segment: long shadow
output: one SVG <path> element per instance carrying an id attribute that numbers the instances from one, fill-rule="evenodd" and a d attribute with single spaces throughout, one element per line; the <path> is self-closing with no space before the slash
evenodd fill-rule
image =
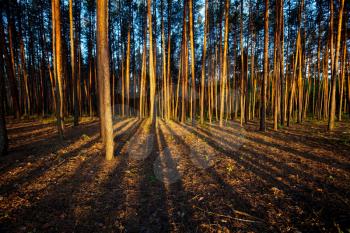
<path id="1" fill-rule="evenodd" d="M 264 219 L 265 212 L 262 210 L 254 210 L 253 206 L 249 203 L 239 194 L 233 190 L 231 186 L 226 183 L 213 167 L 209 167 L 206 171 L 211 177 L 215 181 L 220 185 L 220 191 L 223 195 L 226 200 L 236 209 L 247 213 L 251 215 L 259 218 Z M 192 151 L 193 154 L 198 152 L 194 151 L 179 135 L 166 124 L 165 125 L 167 128 L 174 136 L 178 142 L 186 148 L 186 151 Z M 269 230 L 265 224 L 254 224 L 246 223 L 247 227 L 255 229 L 259 231 L 269 232 Z M 196 136 L 207 142 L 208 142 L 205 138 L 200 136 L 201 135 L 194 134 Z M 232 210 L 228 209 L 227 211 L 233 215 Z M 194 133 L 187 130 L 190 133 Z M 209 142 L 208 144 L 212 146 Z M 213 147 L 216 149 L 218 147 Z M 195 156 L 198 157 L 198 155 Z"/>
<path id="2" fill-rule="evenodd" d="M 139 120 L 126 130 L 115 137 L 115 140 L 120 141 L 119 147 L 115 150 L 121 155 L 114 159 L 118 161 L 115 167 L 107 176 L 105 180 L 96 187 L 96 191 L 97 195 L 86 204 L 91 207 L 87 215 L 79 217 L 75 220 L 79 223 L 75 225 L 74 231 L 81 232 L 114 232 L 123 231 L 125 225 L 124 214 L 126 197 L 125 190 L 129 188 L 127 186 L 123 187 L 123 182 L 126 172 L 129 168 L 129 161 L 128 154 L 123 152 L 123 148 L 128 140 L 140 132 L 140 127 L 143 121 Z"/>
<path id="3" fill-rule="evenodd" d="M 38 149 L 34 145 L 38 143 L 44 144 L 50 139 L 59 139 L 56 126 L 53 125 L 45 130 L 42 129 L 48 126 L 44 125 L 39 125 L 36 127 L 44 130 L 37 132 L 29 131 L 29 130 L 24 133 L 30 133 L 30 136 L 25 135 L 21 135 L 17 137 L 11 138 L 15 135 L 10 135 L 10 148 L 9 153 L 6 157 L 11 157 L 15 153 L 27 152 L 29 150 L 33 150 Z M 73 138 L 80 136 L 79 129 L 84 128 L 87 126 L 93 127 L 97 126 L 97 120 L 92 122 L 82 122 L 79 126 L 75 127 L 71 124 L 65 124 L 65 128 L 64 135 L 69 135 Z M 62 143 L 69 142 L 70 139 L 65 138 L 62 140 L 58 140 Z"/>
<path id="4" fill-rule="evenodd" d="M 288 131 L 276 131 L 278 132 L 273 132 L 270 136 L 277 139 L 281 140 L 285 140 L 284 136 L 285 137 L 294 141 L 294 142 L 298 142 L 309 146 L 309 147 L 318 148 L 321 144 L 323 148 L 332 151 L 335 147 L 338 151 L 340 146 L 345 150 L 350 151 L 350 146 L 345 144 L 341 139 L 334 139 L 319 137 L 305 135 L 297 134 L 292 133 Z M 348 158 L 346 153 L 342 154 L 344 155 L 339 154 L 337 155 L 344 158 Z M 304 133 L 307 134 L 308 132 Z M 258 132 L 261 133 L 263 132 Z"/>
<path id="5" fill-rule="evenodd" d="M 167 143 L 162 130 L 161 127 L 158 127 L 159 142 L 157 143 L 158 147 L 158 151 L 162 150 L 164 154 L 165 164 L 166 167 L 161 168 L 166 169 L 170 168 L 172 173 L 180 177 L 176 182 L 169 184 L 167 195 L 169 204 L 169 208 L 173 207 L 172 208 L 171 222 L 172 220 L 174 225 L 182 224 L 177 230 L 179 230 L 182 232 L 197 232 L 199 228 L 199 223 L 194 220 L 193 215 L 193 210 L 189 202 L 190 194 L 186 192 L 183 186 L 183 182 L 180 174 L 177 168 L 177 162 L 173 159 L 174 157 Z"/>
<path id="6" fill-rule="evenodd" d="M 11 127 L 10 123 L 9 125 L 8 123 L 7 128 L 9 134 L 14 134 L 18 132 L 31 131 L 35 130 L 36 129 L 50 126 L 53 127 L 55 126 L 55 123 L 49 122 L 51 123 L 43 123 L 32 121 L 34 122 L 28 123 L 28 125 L 17 127 Z M 15 123 L 14 126 L 16 125 Z"/>
<path id="7" fill-rule="evenodd" d="M 10 179 L 7 185 L 2 185 L 1 193 L 5 192 L 10 192 L 17 188 L 14 188 L 25 182 L 29 179 L 34 179 L 38 177 L 44 173 L 50 168 L 59 164 L 63 161 L 67 161 L 69 158 L 73 158 L 79 154 L 78 152 L 89 147 L 98 140 L 92 140 L 87 143 L 84 143 L 78 147 L 69 152 L 59 156 L 56 153 L 60 150 L 70 145 L 70 141 L 76 141 L 80 140 L 80 135 L 76 135 L 69 141 L 65 141 L 61 144 L 56 144 L 52 141 L 57 137 L 55 136 L 46 140 L 49 140 L 44 144 L 40 144 L 36 147 L 40 147 L 40 151 L 34 153 L 29 157 L 25 155 L 22 156 L 23 160 L 21 162 L 17 160 L 11 164 L 2 169 L 1 173 L 5 173 L 18 166 L 26 166 L 29 162 L 33 168 L 29 168 L 24 170 L 19 174 L 16 175 L 14 179 Z M 97 130 L 96 125 L 85 132 L 91 138 Z M 41 163 L 36 166 L 39 161 Z M 54 155 L 49 157 L 48 155 Z"/>
<path id="8" fill-rule="evenodd" d="M 291 153 L 297 156 L 312 160 L 316 162 L 322 163 L 328 165 L 341 169 L 345 171 L 350 171 L 350 164 L 348 163 L 344 164 L 337 161 L 333 159 L 329 158 L 315 156 L 315 155 L 309 152 L 302 152 L 290 147 L 278 144 L 267 142 L 258 138 L 254 138 L 245 134 L 244 137 L 245 138 L 253 142 L 254 142 L 281 150 L 286 152 Z M 212 125 L 212 127 L 217 128 L 215 129 L 221 130 L 230 134 L 234 134 L 237 135 L 234 131 L 225 129 L 226 128 L 221 128 L 218 126 Z M 261 135 L 264 135 L 264 133 L 260 132 Z M 284 140 L 281 137 L 280 140 Z"/>
<path id="9" fill-rule="evenodd" d="M 240 151 L 245 152 L 249 154 L 260 154 L 259 158 L 265 163 L 270 164 L 277 168 L 281 171 L 279 175 L 285 177 L 283 178 L 291 184 L 295 182 L 289 178 L 286 174 L 298 175 L 302 175 L 313 182 L 319 187 L 321 187 L 330 191 L 336 191 L 342 196 L 346 197 L 349 191 L 346 188 L 338 187 L 328 183 L 326 183 L 313 175 L 314 174 L 307 173 L 299 169 L 294 168 L 285 164 L 285 162 L 273 159 L 266 155 L 266 154 L 271 152 L 261 151 L 257 151 L 256 149 L 249 149 L 246 147 L 240 147 Z M 230 142 L 223 138 L 219 140 L 224 143 L 226 146 L 231 147 Z M 213 134 L 207 130 L 202 128 L 197 128 L 201 131 L 208 135 Z M 307 190 L 309 193 L 314 192 L 314 188 L 309 188 L 305 186 L 302 190 Z M 271 170 L 269 167 L 262 164 L 261 167 L 266 167 L 266 170 Z M 236 136 L 241 136 L 235 133 L 230 133 Z M 275 154 L 275 158 L 279 158 L 278 154 Z M 307 166 L 304 164 L 298 164 L 301 165 Z M 221 130 L 221 128 L 216 129 Z M 262 140 L 259 139 L 258 142 Z M 222 131 L 225 131 L 224 128 Z M 254 146 L 250 147 L 254 148 Z M 261 148 L 257 148 L 258 150 Z M 254 162 L 254 160 L 251 161 Z"/>
<path id="10" fill-rule="evenodd" d="M 29 232 L 33 231 L 56 232 L 68 232 L 75 228 L 76 220 L 72 204 L 72 194 L 81 187 L 82 184 L 91 182 L 94 178 L 95 172 L 91 173 L 92 170 L 97 171 L 101 166 L 102 156 L 91 155 L 90 157 L 82 162 L 75 171 L 73 175 L 68 176 L 64 176 L 63 180 L 59 182 L 52 182 L 43 190 L 39 190 L 32 193 L 27 198 L 30 205 L 24 206 L 14 210 L 9 214 L 13 217 L 4 219 L 0 222 L 0 232 L 13 232 L 24 231 Z"/>
<path id="11" fill-rule="evenodd" d="M 121 150 L 124 146 L 137 131 L 141 125 L 144 121 L 145 120 L 137 120 L 137 122 L 131 126 L 128 130 L 118 135 L 114 138 L 114 141 L 118 143 L 117 144 L 114 150 L 114 155 L 117 156 L 121 153 Z"/>
<path id="12" fill-rule="evenodd" d="M 65 133 L 71 137 L 68 140 L 66 139 L 62 141 L 59 138 L 57 134 L 54 134 L 39 140 L 37 140 L 30 145 L 28 144 L 14 148 L 10 151 L 8 155 L 0 159 L 1 163 L 0 168 L 0 173 L 4 174 L 15 167 L 25 165 L 28 163 L 35 164 L 39 160 L 44 157 L 48 154 L 55 153 L 61 149 L 68 147 L 72 143 L 80 139 L 81 135 L 81 131 L 79 131 L 82 127 L 86 127 L 86 125 L 80 125 L 77 130 L 72 128 L 67 129 Z M 98 126 L 97 122 L 93 122 L 88 124 L 89 128 L 83 129 L 84 134 L 90 137 L 94 135 L 97 131 Z"/>
<path id="13" fill-rule="evenodd" d="M 332 150 L 336 147 L 342 146 L 346 150 L 350 150 L 350 146 L 345 144 L 341 139 L 337 138 L 326 138 L 315 136 L 311 136 L 312 131 L 307 127 L 317 127 L 315 134 L 318 131 L 323 132 L 327 132 L 324 125 L 320 126 L 312 123 L 305 124 L 301 127 L 295 128 L 291 127 L 284 128 L 277 131 L 272 131 L 272 130 L 268 132 L 268 136 L 272 137 L 276 137 L 278 139 L 283 140 L 287 140 L 283 136 L 287 137 L 289 139 L 294 141 L 292 142 L 298 142 L 305 145 L 316 148 L 322 145 L 323 148 L 327 148 L 328 150 Z M 247 127 L 251 130 L 258 134 L 267 135 L 267 132 L 262 132 L 258 130 L 252 129 L 251 127 Z M 230 122 L 227 126 L 227 130 L 228 129 L 232 128 Z M 257 122 L 252 125 L 256 128 Z M 347 158 L 345 153 L 343 157 Z M 271 130 L 273 127 L 271 123 Z M 300 124 L 295 126 L 301 126 Z"/>
<path id="14" fill-rule="evenodd" d="M 158 155 L 158 146 L 154 144 L 152 152 L 146 159 L 139 161 L 132 160 L 132 154 L 124 151 L 125 143 L 133 137 L 138 137 L 142 130 L 140 126 L 144 119 L 117 137 L 122 140 L 122 144 L 118 150 L 122 153 L 117 159 L 120 161 L 113 171 L 109 174 L 107 179 L 99 186 L 99 194 L 94 200 L 92 204 L 90 213 L 79 221 L 79 225 L 74 229 L 80 232 L 169 232 L 169 224 L 166 209 L 166 192 L 163 183 L 154 182 L 153 168 L 153 164 Z M 129 184 L 128 176 L 133 175 L 140 177 L 138 190 L 129 190 L 135 187 L 133 183 Z M 139 197 L 132 203 L 128 203 L 128 192 L 140 192 Z M 128 213 L 128 209 L 136 206 L 136 213 Z M 155 126 L 153 126 L 150 133 L 155 133 Z M 137 169 L 137 174 L 132 173 Z"/>
<path id="15" fill-rule="evenodd" d="M 0 192 L 1 195 L 6 196 L 11 194 L 15 191 L 23 184 L 27 182 L 33 181 L 44 174 L 45 173 L 50 169 L 51 169 L 56 166 L 61 166 L 68 162 L 71 159 L 73 159 L 79 155 L 81 151 L 90 147 L 98 141 L 98 139 L 94 139 L 89 142 L 84 144 L 70 152 L 58 157 L 58 158 L 51 160 L 48 161 L 50 162 L 45 162 L 41 165 L 34 169 L 24 173 L 14 179 L 13 179 L 5 185 L 2 185 Z"/>
<path id="16" fill-rule="evenodd" d="M 288 194 L 288 195 L 294 203 L 297 203 L 302 206 L 305 211 L 303 215 L 304 218 L 311 217 L 306 214 L 313 213 L 314 209 L 321 210 L 318 216 L 329 226 L 327 227 L 333 227 L 333 223 L 329 216 L 337 217 L 344 216 L 348 216 L 348 212 L 346 210 L 337 208 L 342 205 L 341 201 L 335 200 L 331 203 L 327 200 L 322 200 L 322 198 L 315 198 L 313 195 L 312 190 L 304 186 L 298 187 L 293 188 L 276 179 L 273 175 L 266 171 L 271 170 L 271 169 L 257 160 L 250 158 L 246 156 L 242 157 L 238 155 L 233 151 L 224 148 L 217 143 L 215 137 L 211 136 L 209 131 L 207 136 L 194 130 L 187 126 L 182 124 L 177 124 L 189 132 L 194 134 L 204 140 L 211 146 L 215 149 L 232 158 L 239 164 L 248 170 L 256 174 L 256 176 L 264 180 L 272 187 L 276 187 L 281 190 Z M 241 148 L 241 151 L 250 154 L 254 155 L 254 153 L 246 148 Z M 296 213 L 289 212 L 293 217 L 300 220 L 301 216 L 294 214 Z M 316 228 L 310 228 L 310 231 L 314 231 Z M 220 138 L 220 142 L 225 139 Z M 280 203 L 281 205 L 286 204 L 284 203 Z M 198 129 L 202 131 L 204 129 Z"/>
<path id="17" fill-rule="evenodd" d="M 94 154 L 82 162 L 80 166 L 76 169 L 74 174 L 68 177 L 64 176 L 64 181 L 50 185 L 47 189 L 38 191 L 31 194 L 33 204 L 28 208 L 16 210 L 14 214 L 16 217 L 24 215 L 23 220 L 23 224 L 31 222 L 34 227 L 45 228 L 44 231 L 57 232 L 100 232 L 106 230 L 99 225 L 108 220 L 108 217 L 115 217 L 110 214 L 111 206 L 117 202 L 123 203 L 117 195 L 119 193 L 117 189 L 123 176 L 127 161 L 125 156 L 122 157 L 118 167 L 108 174 L 108 179 L 102 184 L 94 182 L 96 176 L 102 168 L 103 162 L 103 156 L 97 156 Z M 85 217 L 80 216 L 79 209 L 92 206 L 92 211 Z M 85 187 L 90 185 L 94 192 L 102 195 L 102 198 L 96 197 L 91 198 L 90 192 Z M 5 229 L 15 229 L 17 223 L 13 222 L 3 223 L 7 225 Z M 36 198 L 42 192 L 47 193 L 38 202 Z M 79 199 L 78 193 L 90 197 L 90 198 Z M 35 216 L 41 216 L 41 219 L 34 219 Z M 125 130 L 131 134 L 134 132 Z"/>
<path id="18" fill-rule="evenodd" d="M 52 167 L 62 166 L 70 160 L 78 156 L 80 152 L 88 148 L 89 148 L 100 139 L 96 138 L 89 141 L 70 151 L 69 152 L 59 156 L 55 156 L 55 158 L 51 158 L 46 161 L 42 161 L 42 164 L 29 171 L 27 170 L 13 179 L 9 180 L 6 184 L 2 185 L 0 192 L 1 195 L 6 195 L 10 194 L 23 184 L 31 180 L 32 181 L 41 176 L 50 169 L 54 168 Z M 97 133 L 97 128 L 95 124 L 95 127 L 90 129 L 88 134 L 91 138 L 93 132 Z M 128 122 L 127 122 L 118 127 L 120 130 L 126 126 Z M 80 136 L 78 139 L 79 133 L 71 140 L 79 140 Z M 41 151 L 45 151 L 45 155 L 49 154 L 51 153 L 41 149 Z"/>
<path id="19" fill-rule="evenodd" d="M 23 131 L 16 133 L 11 132 L 11 134 L 9 134 L 9 138 L 10 146 L 11 149 L 15 149 L 16 148 L 18 143 L 22 144 L 20 145 L 22 146 L 26 144 L 31 143 L 36 140 L 41 139 L 41 138 L 52 134 L 58 131 L 57 130 L 55 127 L 51 126 L 45 126 L 41 127 L 37 127 L 36 131 Z"/>
<path id="20" fill-rule="evenodd" d="M 286 173 L 296 175 L 302 175 L 305 177 L 312 176 L 311 174 L 307 174 L 297 169 L 291 167 L 283 163 L 270 158 L 263 153 L 261 153 L 265 151 L 255 151 L 246 147 L 240 147 L 238 151 L 243 152 L 250 157 L 244 157 L 244 160 L 254 165 L 259 165 L 259 169 L 265 168 L 265 172 L 272 171 L 272 168 L 264 164 L 270 164 L 282 171 L 275 175 L 283 176 L 285 180 L 291 184 L 295 182 L 283 174 Z M 211 132 L 205 129 L 198 127 L 198 130 L 204 133 L 203 136 L 208 135 L 208 138 L 217 138 L 217 136 Z M 224 138 L 220 138 L 220 141 L 224 143 L 226 147 L 231 148 L 230 142 Z M 181 125 L 189 131 L 199 134 L 199 132 L 192 129 L 186 125 Z M 313 190 L 304 186 L 303 189 L 307 189 L 308 192 L 312 192 Z M 317 182 L 316 178 L 312 177 L 313 181 Z M 238 137 L 239 134 L 231 133 Z M 261 160 L 265 163 L 260 163 L 259 160 Z M 256 155 L 254 157 L 248 155 Z M 277 181 L 280 183 L 284 185 L 284 183 Z M 225 148 L 219 147 L 223 150 Z M 257 154 L 260 157 L 256 157 Z M 224 131 L 226 129 L 221 129 Z M 232 152 L 236 154 L 233 150 Z M 323 186 L 320 182 L 319 184 Z M 212 141 L 215 143 L 215 140 Z M 288 187 L 291 185 L 287 185 Z"/>
<path id="21" fill-rule="evenodd" d="M 125 230 L 125 224 L 124 215 L 126 195 L 125 191 L 129 188 L 125 183 L 124 179 L 130 167 L 129 161 L 129 156 L 127 152 L 125 154 L 123 149 L 128 140 L 134 136 L 139 134 L 143 120 L 138 120 L 123 132 L 118 134 L 115 138 L 119 143 L 116 150 L 120 156 L 114 158 L 117 162 L 116 166 L 108 174 L 101 184 L 100 182 L 96 188 L 96 194 L 92 199 L 84 204 L 90 208 L 87 214 L 83 216 L 77 216 L 74 231 L 81 232 L 119 232 Z M 128 125 L 135 121 L 130 121 L 126 124 Z"/>
<path id="22" fill-rule="evenodd" d="M 137 208 L 136 212 L 137 219 L 132 219 L 132 216 L 127 219 L 127 225 L 130 230 L 136 232 L 170 232 L 170 227 L 167 204 L 166 202 L 167 198 L 166 193 L 166 189 L 163 182 L 158 181 L 155 176 L 153 166 L 158 157 L 161 150 L 159 142 L 157 139 L 156 123 L 154 120 L 151 124 L 150 134 L 153 134 L 155 138 L 153 148 L 149 156 L 140 162 L 139 173 L 140 178 L 139 185 L 139 193 L 138 200 L 139 205 Z M 134 228 L 130 225 L 135 223 Z"/>
<path id="23" fill-rule="evenodd" d="M 54 134 L 44 138 L 36 141 L 29 145 L 28 144 L 15 148 L 11 150 L 9 155 L 2 158 L 0 158 L 0 173 L 5 173 L 16 167 L 20 165 L 25 165 L 28 163 L 35 164 L 39 160 L 44 157 L 48 154 L 55 153 L 61 149 L 68 147 L 68 146 L 81 138 L 82 132 L 78 129 L 85 128 L 83 133 L 89 137 L 91 137 L 98 132 L 99 126 L 99 122 L 95 122 L 81 123 L 78 127 L 71 128 L 73 127 L 67 128 L 65 134 L 70 135 L 69 139 L 54 141 L 58 139 L 58 135 Z M 129 124 L 132 119 L 130 118 L 128 119 L 124 119 L 118 127 L 113 130 L 117 132 L 122 129 Z M 40 150 L 37 149 L 40 148 Z"/>
<path id="24" fill-rule="evenodd" d="M 113 132 L 116 133 L 117 133 L 127 125 L 131 122 L 133 121 L 133 122 L 137 120 L 135 119 L 130 118 L 126 119 L 119 122 L 123 122 L 120 126 L 116 127 L 115 128 L 116 124 L 116 122 L 113 127 Z"/>

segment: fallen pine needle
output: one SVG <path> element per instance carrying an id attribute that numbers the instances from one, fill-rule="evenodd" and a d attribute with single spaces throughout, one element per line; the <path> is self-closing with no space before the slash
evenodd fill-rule
<path id="1" fill-rule="evenodd" d="M 229 205 L 225 203 L 225 205 L 229 207 L 231 210 L 232 211 L 237 214 L 243 215 L 249 217 L 259 220 L 260 222 L 264 222 L 263 221 L 262 219 L 251 215 L 247 213 L 241 211 L 235 210 Z"/>
<path id="2" fill-rule="evenodd" d="M 258 221 L 246 219 L 238 218 L 230 216 L 217 213 L 209 211 L 207 211 L 199 207 L 195 206 L 194 206 L 195 208 L 200 210 L 208 214 L 215 215 L 217 216 L 226 218 L 239 221 L 253 223 L 263 223 L 262 221 Z"/>

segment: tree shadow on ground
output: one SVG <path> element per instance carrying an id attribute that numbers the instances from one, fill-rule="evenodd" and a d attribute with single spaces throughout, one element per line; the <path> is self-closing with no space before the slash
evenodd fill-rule
<path id="1" fill-rule="evenodd" d="M 308 159 L 313 160 L 316 162 L 323 163 L 327 165 L 330 165 L 335 167 L 346 171 L 350 171 L 350 163 L 340 162 L 332 158 L 318 156 L 310 152 L 304 151 L 300 151 L 296 149 L 289 146 L 281 145 L 277 143 L 273 143 L 265 141 L 256 137 L 252 137 L 245 134 L 243 138 L 249 139 L 250 141 L 259 143 L 269 147 L 276 148 L 283 151 Z M 275 133 L 266 133 L 257 131 L 257 133 L 263 136 L 275 138 L 282 141 L 286 141 L 286 138 L 294 140 L 306 145 L 316 148 L 321 144 L 323 148 L 323 141 L 327 146 L 327 142 L 324 139 L 320 138 L 320 142 L 314 141 L 315 144 L 307 143 L 309 142 L 307 138 L 303 138 L 299 137 L 295 138 L 289 138 L 289 135 L 285 137 L 279 136 Z M 233 130 L 229 128 L 220 128 L 219 126 L 211 125 L 211 126 L 220 130 L 232 134 L 236 134 Z M 313 139 L 309 141 L 316 140 Z"/>
<path id="2" fill-rule="evenodd" d="M 98 127 L 97 122 L 92 122 L 83 124 L 75 128 L 67 128 L 65 133 L 70 136 L 69 139 L 60 140 L 55 130 L 49 134 L 44 136 L 38 140 L 37 139 L 33 141 L 29 144 L 22 144 L 16 140 L 10 142 L 15 146 L 10 150 L 8 154 L 0 159 L 1 163 L 0 168 L 1 173 L 5 173 L 16 167 L 25 165 L 28 163 L 34 164 L 38 162 L 42 158 L 48 156 L 46 154 L 55 153 L 61 149 L 65 148 L 72 144 L 81 138 L 82 132 L 89 137 L 91 137 L 97 133 Z"/>
<path id="3" fill-rule="evenodd" d="M 283 178 L 289 183 L 286 183 L 276 178 L 284 175 L 281 173 L 277 173 L 270 165 L 278 166 L 282 172 L 292 172 L 295 174 L 302 174 L 302 171 L 298 171 L 282 163 L 275 162 L 270 159 L 260 151 L 260 153 L 255 152 L 245 147 L 242 147 L 236 152 L 226 148 L 230 147 L 228 142 L 223 138 L 219 138 L 211 134 L 208 130 L 201 128 L 196 128 L 200 131 L 195 131 L 192 127 L 182 124 L 178 124 L 178 125 L 204 140 L 211 146 L 225 155 L 231 157 L 239 164 L 249 171 L 254 173 L 258 177 L 266 181 L 267 186 L 267 190 L 276 186 L 280 190 L 282 190 L 291 200 L 283 199 L 274 203 L 280 207 L 278 208 L 288 208 L 288 202 L 292 202 L 290 204 L 301 206 L 304 212 L 302 215 L 290 211 L 289 213 L 293 219 L 299 219 L 299 221 L 294 224 L 301 229 L 307 227 L 311 231 L 315 231 L 318 226 L 310 227 L 310 225 L 306 222 L 314 217 L 321 219 L 323 224 L 324 222 L 329 229 L 334 226 L 333 220 L 339 223 L 347 225 L 344 221 L 348 215 L 348 209 L 344 207 L 342 201 L 330 196 L 324 196 L 316 192 L 306 184 L 298 184 L 284 176 Z M 217 142 L 218 140 L 226 142 L 225 148 Z M 338 192 L 337 195 L 343 196 L 343 192 Z M 261 141 L 257 140 L 257 144 Z"/>
<path id="4" fill-rule="evenodd" d="M 299 159 L 295 160 L 294 158 L 308 158 L 308 154 L 301 156 L 302 152 L 296 150 L 291 147 L 287 146 L 282 146 L 277 143 L 273 144 L 274 143 L 267 142 L 262 139 L 250 136 L 246 134 L 243 135 L 239 134 L 235 131 L 223 129 L 218 126 L 211 125 L 211 129 L 218 132 L 224 132 L 231 135 L 249 140 L 249 144 L 239 148 L 240 151 L 244 152 L 248 152 L 248 154 L 255 154 L 265 162 L 263 163 L 269 164 L 274 167 L 278 168 L 281 172 L 281 176 L 285 177 L 292 184 L 294 181 L 288 179 L 288 175 L 302 175 L 318 185 L 320 187 L 331 190 L 336 190 L 340 194 L 344 194 L 345 196 L 348 191 L 342 187 L 337 187 L 331 184 L 328 184 L 313 174 L 306 170 L 310 170 L 307 164 L 301 163 Z M 288 154 L 293 159 L 293 163 L 298 163 L 302 168 L 298 169 L 291 166 L 286 165 L 286 161 L 281 161 L 280 157 L 280 153 Z M 216 135 L 218 134 L 201 127 L 196 128 L 208 135 Z M 232 147 L 230 141 L 225 139 L 226 138 L 221 138 L 221 142 L 225 143 L 228 147 Z M 322 164 L 329 166 L 333 166 L 334 164 L 333 162 L 327 163 L 323 160 Z M 274 148 L 278 149 L 278 152 L 273 152 L 270 148 Z M 267 149 L 265 149 L 259 145 L 263 146 Z M 309 192 L 314 191 L 310 189 Z M 335 168 L 339 168 L 336 165 Z"/>
<path id="5" fill-rule="evenodd" d="M 251 217 L 254 216 L 255 218 L 264 219 L 264 210 L 260 210 L 255 208 L 242 196 L 238 193 L 229 185 L 223 180 L 221 175 L 218 173 L 214 167 L 210 167 L 205 170 L 201 171 L 205 173 L 217 184 L 218 188 L 217 192 L 213 195 L 220 195 L 214 198 L 218 200 L 223 199 L 227 201 L 229 205 L 219 207 L 223 213 L 238 219 L 240 216 L 235 215 L 239 212 L 246 213 Z M 267 232 L 271 231 L 267 225 L 260 221 L 253 221 L 257 219 L 255 219 L 250 222 L 249 220 L 243 225 L 241 225 L 239 220 L 229 219 L 226 224 L 221 222 L 223 224 L 230 230 L 237 230 L 241 228 L 241 230 L 254 229 L 258 231 L 262 231 Z M 170 126 L 165 123 L 165 125 L 167 128 L 176 139 L 185 149 L 187 155 L 190 153 L 198 153 L 182 138 L 180 134 L 176 133 Z M 219 206 L 213 206 L 209 203 L 202 203 L 199 205 L 206 209 L 210 207 L 214 209 L 209 209 L 209 211 L 214 211 Z M 220 223 L 221 218 L 211 216 L 213 222 L 218 221 L 218 219 Z M 190 135 L 194 133 L 189 131 Z M 199 135 L 193 134 L 197 137 Z M 198 157 L 200 155 L 194 155 Z M 210 197 L 209 200 L 212 198 L 214 197 Z"/>
<path id="6" fill-rule="evenodd" d="M 94 202 L 94 198 L 88 195 L 94 194 L 93 190 L 88 191 L 86 187 L 93 189 L 99 185 L 95 181 L 95 175 L 100 174 L 103 167 L 107 167 L 101 154 L 95 146 L 99 139 L 98 136 L 61 156 L 58 162 L 56 160 L 50 161 L 43 166 L 30 172 L 30 176 L 22 177 L 17 182 L 22 181 L 28 183 L 32 183 L 40 177 L 45 175 L 49 171 L 53 172 L 57 171 L 58 174 L 46 181 L 39 181 L 48 183 L 44 187 L 31 191 L 25 190 L 25 197 L 27 200 L 27 206 L 20 206 L 11 210 L 11 213 L 6 213 L 10 217 L 1 222 L 1 229 L 7 231 L 16 229 L 25 231 L 32 230 L 60 232 L 75 229 L 81 217 L 87 211 L 80 207 L 87 207 Z M 11 196 L 21 196 L 21 193 L 14 190 L 7 190 Z M 128 128 L 124 128 L 128 123 L 122 123 L 115 129 L 129 131 Z M 73 171 L 67 170 L 72 168 L 70 164 L 73 160 Z M 79 156 L 82 151 L 87 151 L 83 155 Z M 74 164 L 79 164 L 75 169 Z M 97 134 L 97 128 L 93 130 Z M 15 215 L 15 219 L 10 218 Z M 78 155 L 80 159 L 77 159 Z"/>

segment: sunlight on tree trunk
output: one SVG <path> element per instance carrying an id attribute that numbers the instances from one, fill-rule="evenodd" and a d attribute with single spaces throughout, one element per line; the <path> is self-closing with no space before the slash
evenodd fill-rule
<path id="1" fill-rule="evenodd" d="M 269 0 L 265 0 L 265 7 L 264 28 L 264 62 L 263 77 L 261 91 L 261 98 L 260 127 L 260 131 L 266 131 L 266 103 L 266 84 L 268 73 L 268 43 L 269 39 L 268 32 L 269 25 L 268 21 L 269 17 Z"/>
<path id="2" fill-rule="evenodd" d="M 60 4 L 60 0 L 52 0 L 52 20 L 53 24 L 54 44 L 54 52 L 53 50 L 55 61 L 55 68 L 56 90 L 56 101 L 57 105 L 56 109 L 57 125 L 59 134 L 62 139 L 63 137 L 64 124 L 63 105 L 63 98 L 62 75 L 63 77 L 62 70 L 62 61 L 61 42 L 62 38 L 61 31 L 61 27 Z"/>
<path id="3" fill-rule="evenodd" d="M 104 118 L 101 118 L 101 126 L 104 125 L 104 132 L 105 156 L 107 160 L 113 159 L 114 149 L 113 127 L 111 106 L 110 85 L 110 66 L 109 68 L 110 61 L 108 43 L 108 0 L 101 0 L 97 2 L 97 38 L 97 49 L 98 79 L 100 82 L 98 83 L 102 85 L 102 90 L 99 94 L 103 104 L 100 107 L 100 112 L 104 112 Z"/>
<path id="4" fill-rule="evenodd" d="M 221 92 L 220 111 L 220 121 L 219 123 L 222 128 L 223 124 L 224 112 L 225 97 L 225 91 L 227 79 L 227 60 L 228 40 L 229 29 L 228 25 L 229 11 L 229 7 L 230 3 L 229 0 L 226 0 L 225 11 L 225 26 L 224 45 L 223 60 L 222 79 Z"/>
<path id="5" fill-rule="evenodd" d="M 331 35 L 331 56 L 333 61 L 334 59 L 334 64 L 332 61 L 332 74 L 331 83 L 332 81 L 331 88 L 331 93 L 330 108 L 328 126 L 328 130 L 331 131 L 333 130 L 335 125 L 334 120 L 335 122 L 336 101 L 336 81 L 339 75 L 338 68 L 339 53 L 340 47 L 340 41 L 342 33 L 341 34 L 342 28 L 342 21 L 344 4 L 344 0 L 340 0 L 341 6 L 340 5 L 339 16 L 338 25 L 337 36 L 336 45 L 335 58 L 332 57 L 334 56 L 333 49 L 333 35 Z M 333 32 L 333 0 L 331 0 L 331 28 L 331 32 Z"/>

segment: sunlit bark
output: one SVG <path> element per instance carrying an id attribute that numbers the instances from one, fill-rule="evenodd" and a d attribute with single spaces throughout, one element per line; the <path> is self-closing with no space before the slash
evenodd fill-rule
<path id="1" fill-rule="evenodd" d="M 268 73 L 268 42 L 269 38 L 268 34 L 269 22 L 268 23 L 269 17 L 269 0 L 265 0 L 265 6 L 264 27 L 264 71 L 262 83 L 261 92 L 261 96 L 260 125 L 260 130 L 265 132 L 266 128 L 266 100 L 266 84 Z"/>
<path id="2" fill-rule="evenodd" d="M 103 84 L 101 85 L 99 94 L 104 106 L 100 106 L 100 112 L 104 111 L 104 118 L 101 118 L 101 125 L 104 125 L 105 130 L 104 132 L 105 156 L 107 160 L 112 160 L 114 151 L 113 132 L 112 114 L 111 107 L 110 84 L 110 67 L 108 41 L 108 0 L 98 0 L 97 3 L 97 42 L 97 52 L 98 76 L 99 84 Z"/>
<path id="3" fill-rule="evenodd" d="M 62 60 L 61 43 L 62 37 L 61 32 L 61 28 L 60 5 L 60 0 L 52 0 L 52 19 L 53 27 L 54 45 L 54 49 L 53 53 L 55 58 L 55 66 L 56 94 L 56 101 L 57 105 L 56 109 L 57 125 L 59 134 L 62 139 L 63 137 L 64 124 L 63 105 L 63 92 L 62 81 L 63 77 L 62 72 Z"/>
<path id="4" fill-rule="evenodd" d="M 222 76 L 221 91 L 220 111 L 220 123 L 219 121 L 220 126 L 223 126 L 224 111 L 225 97 L 225 93 L 227 78 L 227 58 L 228 42 L 228 38 L 229 30 L 228 26 L 229 10 L 229 4 L 230 4 L 229 0 L 226 0 L 225 9 L 225 30 L 224 41 L 223 62 Z"/>
<path id="5" fill-rule="evenodd" d="M 338 27 L 337 34 L 336 47 L 335 54 L 335 58 L 333 58 L 333 35 L 331 35 L 331 52 L 332 60 L 335 60 L 334 61 L 332 68 L 331 91 L 330 110 L 329 115 L 328 126 L 328 130 L 333 130 L 335 125 L 334 120 L 335 122 L 336 101 L 336 81 L 339 75 L 338 66 L 339 55 L 340 45 L 342 26 L 342 21 L 344 5 L 344 0 L 341 0 L 340 3 L 341 3 L 339 13 Z M 331 28 L 331 32 L 333 32 L 333 0 L 331 0 Z"/>

